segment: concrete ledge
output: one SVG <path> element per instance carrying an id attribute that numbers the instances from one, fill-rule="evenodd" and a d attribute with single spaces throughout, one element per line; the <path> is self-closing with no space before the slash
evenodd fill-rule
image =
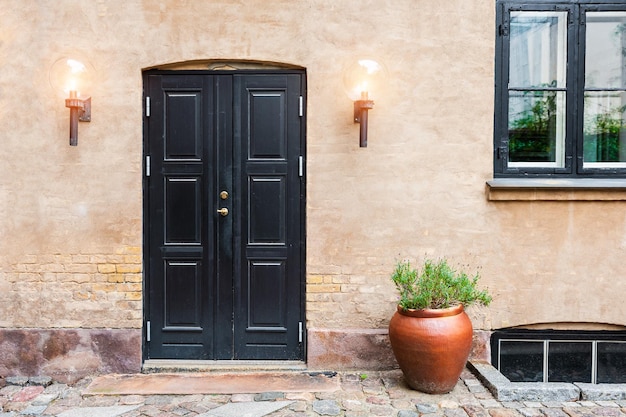
<path id="1" fill-rule="evenodd" d="M 626 384 L 600 384 L 574 383 L 581 391 L 581 399 L 591 401 L 621 401 L 626 400 Z"/>
<path id="2" fill-rule="evenodd" d="M 626 384 L 608 384 L 564 383 L 512 382 L 491 365 L 487 363 L 475 361 L 469 361 L 468 367 L 494 396 L 498 401 L 536 401 L 540 402 L 555 401 L 576 401 L 580 400 L 597 401 L 615 401 L 626 400 Z"/>
<path id="3" fill-rule="evenodd" d="M 579 179 L 557 178 L 496 178 L 487 182 L 487 196 L 490 201 L 572 201 L 576 200 L 589 201 L 615 201 L 626 200 L 626 179 L 593 179 L 589 178 Z"/>
<path id="4" fill-rule="evenodd" d="M 576 385 L 567 383 L 541 383 L 531 382 L 527 383 L 517 382 L 512 382 L 502 375 L 499 371 L 489 364 L 469 361 L 468 367 L 494 396 L 498 401 L 536 401 L 540 402 L 553 401 L 576 401 L 580 399 L 581 391 Z"/>

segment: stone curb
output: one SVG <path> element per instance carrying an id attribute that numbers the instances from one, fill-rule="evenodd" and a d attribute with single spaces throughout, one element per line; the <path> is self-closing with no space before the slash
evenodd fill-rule
<path id="1" fill-rule="evenodd" d="M 600 384 L 574 383 L 581 391 L 581 399 L 591 401 L 619 401 L 626 400 L 626 384 Z"/>
<path id="2" fill-rule="evenodd" d="M 536 401 L 541 402 L 552 401 L 571 402 L 569 401 L 587 400 L 592 401 L 596 400 L 605 401 L 626 400 L 626 384 L 603 384 L 569 383 L 512 382 L 491 365 L 483 362 L 468 361 L 467 367 L 485 386 L 498 401 Z"/>

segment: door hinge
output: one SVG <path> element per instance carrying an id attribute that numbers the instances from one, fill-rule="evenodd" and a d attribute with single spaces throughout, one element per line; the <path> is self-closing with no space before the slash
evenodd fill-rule
<path id="1" fill-rule="evenodd" d="M 303 156 L 299 156 L 298 165 L 298 171 L 299 177 L 303 177 L 304 171 L 304 161 Z"/>
<path id="2" fill-rule="evenodd" d="M 508 36 L 509 32 L 509 29 L 507 24 L 503 24 L 499 25 L 499 35 L 502 36 Z"/>
<path id="3" fill-rule="evenodd" d="M 149 342 L 151 341 L 151 323 L 152 322 L 148 321 L 146 323 L 146 341 Z"/>
<path id="4" fill-rule="evenodd" d="M 146 176 L 149 177 L 150 177 L 151 171 L 151 159 L 149 155 L 147 155 L 146 158 L 145 162 Z"/>
<path id="5" fill-rule="evenodd" d="M 298 340 L 299 343 L 303 343 L 303 330 L 304 332 L 303 326 L 303 322 L 300 321 L 298 325 L 299 329 L 299 333 Z"/>
<path id="6" fill-rule="evenodd" d="M 304 114 L 304 109 L 303 96 L 299 96 L 299 115 L 301 118 Z"/>
<path id="7" fill-rule="evenodd" d="M 146 117 L 150 117 L 150 97 L 148 96 L 146 97 L 145 98 L 145 111 Z"/>

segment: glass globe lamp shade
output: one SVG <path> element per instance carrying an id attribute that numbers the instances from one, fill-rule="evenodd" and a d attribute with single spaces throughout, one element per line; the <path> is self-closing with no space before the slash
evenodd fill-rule
<path id="1" fill-rule="evenodd" d="M 59 94 L 63 94 L 64 97 L 69 97 L 71 92 L 75 92 L 77 97 L 85 96 L 91 89 L 95 72 L 93 66 L 87 61 L 83 59 L 70 57 L 64 57 L 54 62 L 50 70 L 49 78 L 51 87 Z"/>
<path id="2" fill-rule="evenodd" d="M 343 82 L 346 95 L 353 101 L 367 99 L 371 100 L 379 97 L 387 78 L 387 72 L 386 67 L 380 62 L 372 59 L 364 58 L 355 61 L 345 68 L 343 75 Z"/>

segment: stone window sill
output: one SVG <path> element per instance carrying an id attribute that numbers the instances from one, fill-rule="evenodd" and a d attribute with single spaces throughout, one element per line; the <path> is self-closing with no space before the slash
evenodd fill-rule
<path id="1" fill-rule="evenodd" d="M 626 200 L 626 179 L 602 179 L 532 178 L 497 178 L 487 182 L 487 196 L 489 201 L 621 201 Z"/>

